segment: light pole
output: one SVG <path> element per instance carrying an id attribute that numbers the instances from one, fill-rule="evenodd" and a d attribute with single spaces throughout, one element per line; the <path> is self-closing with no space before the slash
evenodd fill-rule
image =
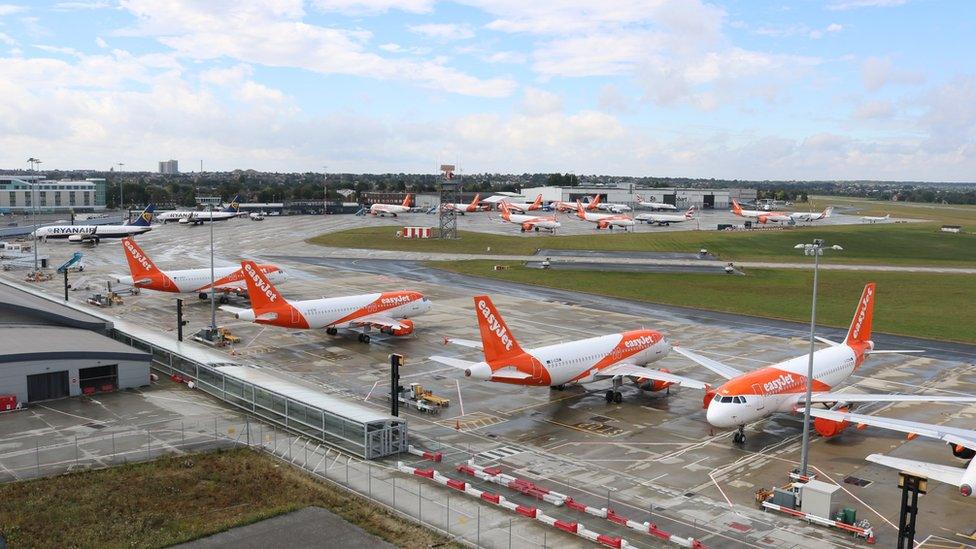
<path id="1" fill-rule="evenodd" d="M 33 253 L 34 257 L 34 274 L 38 273 L 38 241 L 37 207 L 36 186 L 37 181 L 30 181 L 31 204 L 32 222 L 34 229 Z M 36 165 L 42 162 L 41 160 L 31 156 L 28 160 L 32 171 L 36 171 Z"/>
<path id="2" fill-rule="evenodd" d="M 202 197 L 197 200 L 208 206 L 210 214 L 210 264 L 211 278 L 210 291 L 211 313 L 211 321 L 209 333 L 209 340 L 213 341 L 216 336 L 217 330 L 216 324 L 215 289 L 214 245 L 214 222 L 213 213 L 215 204 L 219 203 L 221 199 L 218 197 Z"/>
<path id="3" fill-rule="evenodd" d="M 801 449 L 801 476 L 806 478 L 808 472 L 809 436 L 813 378 L 814 374 L 814 357 L 815 339 L 816 309 L 818 282 L 819 259 L 823 254 L 826 244 L 823 239 L 814 239 L 813 244 L 797 244 L 793 248 L 803 250 L 805 255 L 814 256 L 814 272 L 810 329 L 810 342 L 806 384 L 803 432 L 803 437 Z M 838 245 L 832 245 L 830 249 L 840 251 L 844 249 Z"/>
<path id="4" fill-rule="evenodd" d="M 323 190 L 324 194 L 323 197 L 323 215 L 327 214 L 328 202 L 327 191 L 328 175 L 327 170 L 328 166 L 323 166 L 323 174 L 324 178 L 323 183 Z"/>

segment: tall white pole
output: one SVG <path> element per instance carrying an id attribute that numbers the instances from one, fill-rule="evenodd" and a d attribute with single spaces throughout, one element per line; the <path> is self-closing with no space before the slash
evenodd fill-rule
<path id="1" fill-rule="evenodd" d="M 216 337 L 215 304 L 215 280 L 214 257 L 214 234 L 213 229 L 214 225 L 213 212 L 213 203 L 211 200 L 210 207 L 210 256 L 211 284 L 210 288 L 211 314 L 211 338 Z"/>
<path id="2" fill-rule="evenodd" d="M 811 248 L 814 256 L 814 273 L 810 330 L 810 344 L 808 360 L 804 414 L 803 437 L 801 452 L 801 476 L 806 477 L 808 473 L 808 466 L 810 435 L 810 418 L 814 369 L 815 326 L 816 322 L 816 308 L 818 281 L 819 259 L 822 252 L 822 242 L 816 242 Z"/>

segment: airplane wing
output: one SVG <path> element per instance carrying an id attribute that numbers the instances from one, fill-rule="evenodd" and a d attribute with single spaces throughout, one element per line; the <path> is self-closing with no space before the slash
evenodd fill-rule
<path id="1" fill-rule="evenodd" d="M 453 344 L 465 347 L 472 348 L 483 351 L 483 344 L 479 341 L 469 340 L 457 338 L 449 338 L 448 337 L 444 338 L 444 345 Z"/>
<path id="2" fill-rule="evenodd" d="M 476 363 L 474 362 L 451 357 L 439 356 L 432 356 L 428 358 L 433 361 L 453 367 L 459 369 L 464 370 Z"/>
<path id="3" fill-rule="evenodd" d="M 966 396 L 942 396 L 920 395 L 894 394 L 867 394 L 836 392 L 817 392 L 812 394 L 811 401 L 816 403 L 855 402 L 944 402 L 967 403 L 976 402 L 976 397 Z"/>
<path id="4" fill-rule="evenodd" d="M 245 311 L 251 310 L 247 308 L 240 308 L 226 305 L 222 305 L 218 307 L 220 310 L 228 312 L 232 314 L 236 315 Z"/>
<path id="5" fill-rule="evenodd" d="M 743 372 L 714 360 L 703 356 L 678 346 L 673 346 L 672 349 L 676 352 L 705 367 L 726 379 L 730 379 L 742 375 Z"/>
<path id="6" fill-rule="evenodd" d="M 911 421 L 839 411 L 825 410 L 817 408 L 811 408 L 811 415 L 834 421 L 847 421 L 853 423 L 869 425 L 885 429 L 923 436 L 943 441 L 949 444 L 955 444 L 976 450 L 976 431 L 953 427 L 915 422 Z"/>
<path id="7" fill-rule="evenodd" d="M 709 384 L 697 380 L 634 364 L 618 363 L 601 370 L 597 373 L 595 377 L 600 378 L 606 378 L 620 376 L 649 379 L 677 384 L 697 389 L 708 390 Z"/>
<path id="8" fill-rule="evenodd" d="M 386 328 L 396 330 L 401 329 L 407 326 L 392 317 L 384 315 L 371 315 L 354 319 L 346 323 L 347 326 L 352 327 L 372 326 L 382 328 Z"/>
<path id="9" fill-rule="evenodd" d="M 870 454 L 865 459 L 872 462 L 948 484 L 958 486 L 962 484 L 966 469 L 963 468 L 892 457 L 880 454 Z"/>

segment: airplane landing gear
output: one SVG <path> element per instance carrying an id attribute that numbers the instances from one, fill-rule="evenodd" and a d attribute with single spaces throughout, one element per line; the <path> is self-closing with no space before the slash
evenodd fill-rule
<path id="1" fill-rule="evenodd" d="M 338 330 L 334 327 L 327 327 L 326 330 L 326 334 L 334 336 L 337 335 Z"/>
<path id="2" fill-rule="evenodd" d="M 205 292 L 200 292 L 198 296 L 200 298 L 198 299 L 204 300 L 208 298 L 208 294 Z"/>
<path id="3" fill-rule="evenodd" d="M 552 390 L 561 391 L 565 390 L 565 385 L 556 385 L 554 386 L 550 386 L 551 391 Z"/>
<path id="4" fill-rule="evenodd" d="M 611 402 L 619 404 L 622 402 L 622 393 L 618 390 L 622 385 L 622 380 L 619 376 L 613 378 L 612 381 L 613 385 L 611 389 L 606 392 L 605 398 L 607 403 L 611 403 Z"/>
<path id="5" fill-rule="evenodd" d="M 229 303 L 229 299 L 227 295 L 223 294 L 218 298 L 218 302 L 221 304 L 225 304 Z"/>
<path id="6" fill-rule="evenodd" d="M 368 344 L 370 343 L 370 336 L 367 334 L 359 334 L 358 339 L 359 341 L 363 343 Z"/>
<path id="7" fill-rule="evenodd" d="M 744 444 L 746 440 L 746 436 L 744 432 L 744 425 L 740 425 L 737 431 L 733 435 L 732 439 L 733 443 L 739 445 Z"/>

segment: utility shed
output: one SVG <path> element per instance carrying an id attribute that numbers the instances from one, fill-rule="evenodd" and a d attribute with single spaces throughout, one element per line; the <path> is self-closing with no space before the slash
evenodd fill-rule
<path id="1" fill-rule="evenodd" d="M 21 404 L 148 385 L 151 355 L 116 341 L 106 335 L 113 326 L 110 322 L 7 285 L 0 283 L 0 395 L 15 395 Z"/>
<path id="2" fill-rule="evenodd" d="M 801 511 L 822 518 L 831 518 L 833 510 L 833 494 L 841 488 L 837 485 L 815 480 L 811 480 L 801 487 Z"/>

